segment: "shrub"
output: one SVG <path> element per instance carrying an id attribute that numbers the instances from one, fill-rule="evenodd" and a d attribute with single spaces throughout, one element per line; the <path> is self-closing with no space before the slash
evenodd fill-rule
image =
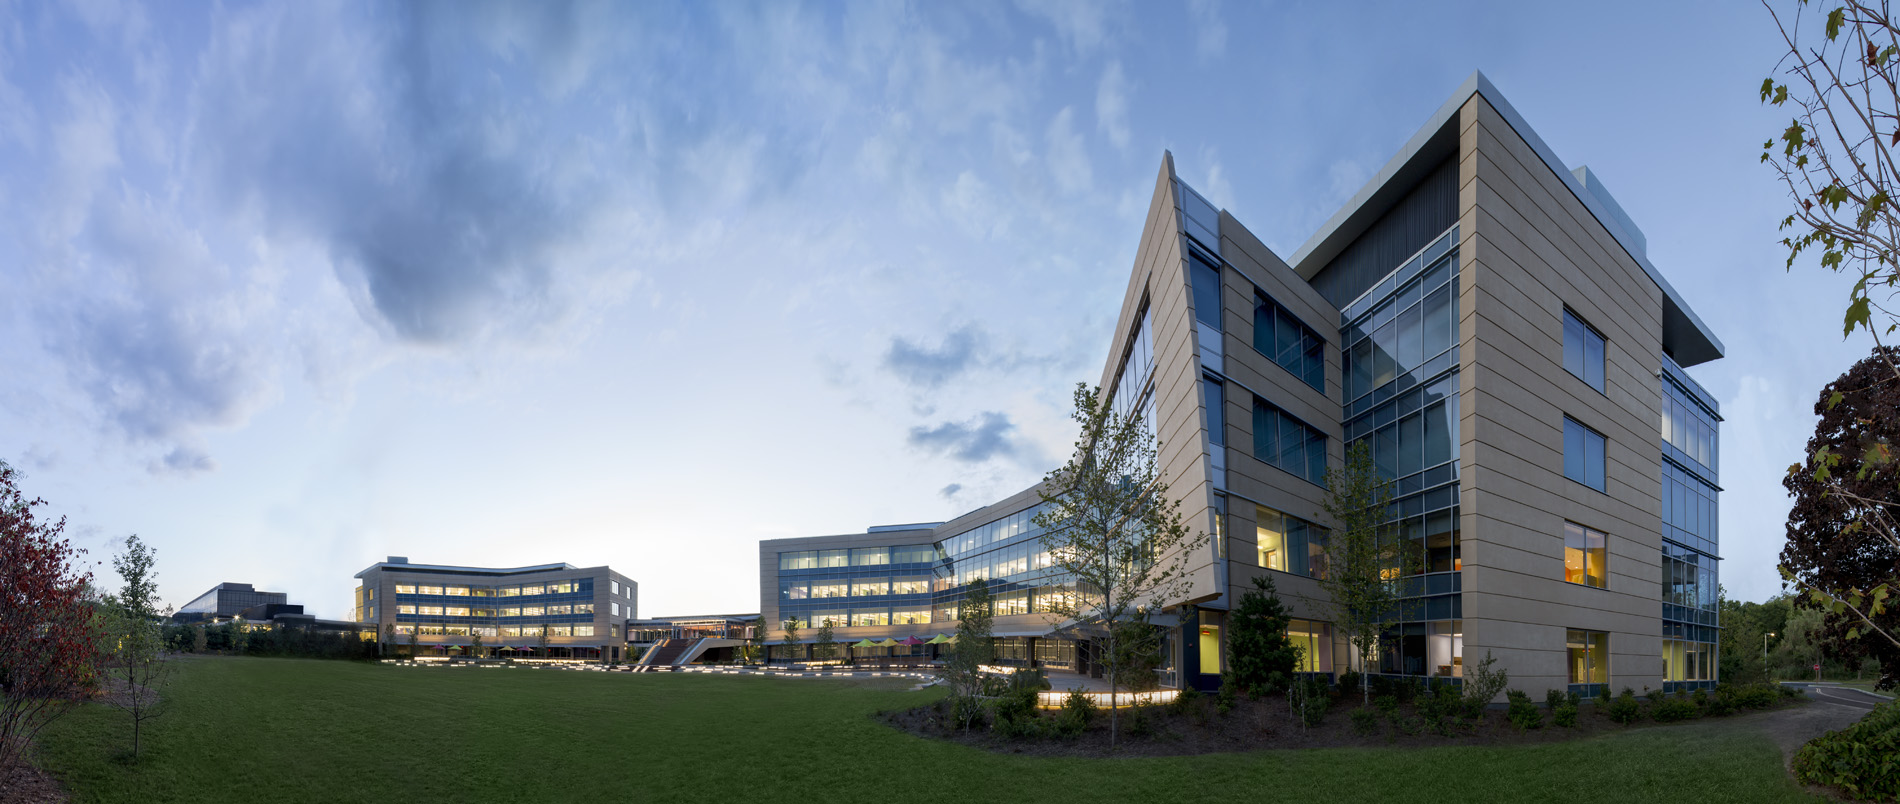
<path id="1" fill-rule="evenodd" d="M 1734 702 L 1737 708 L 1762 709 L 1774 706 L 1780 698 L 1779 693 L 1773 688 L 1766 684 L 1736 685 L 1733 689 Z"/>
<path id="2" fill-rule="evenodd" d="M 1203 694 L 1193 687 L 1184 685 L 1177 696 L 1168 705 L 1174 713 L 1184 715 L 1193 711 L 1199 707 Z"/>
<path id="3" fill-rule="evenodd" d="M 1061 736 L 1074 737 L 1086 730 L 1099 711 L 1095 702 L 1080 690 L 1072 690 L 1064 700 L 1062 707 L 1053 724 L 1053 730 Z"/>
<path id="4" fill-rule="evenodd" d="M 1600 705 L 1611 703 L 1611 695 L 1607 684 L 1597 686 L 1596 699 Z"/>
<path id="5" fill-rule="evenodd" d="M 1780 696 L 1785 700 L 1790 700 L 1803 698 L 1804 690 L 1800 688 L 1787 685 L 1776 684 L 1771 686 L 1777 689 Z"/>
<path id="6" fill-rule="evenodd" d="M 1297 721 L 1304 727 L 1318 726 L 1331 702 L 1330 691 L 1325 681 L 1317 679 L 1301 679 L 1293 682 L 1288 689 L 1287 698 L 1291 712 Z"/>
<path id="7" fill-rule="evenodd" d="M 1576 727 L 1579 711 L 1578 706 L 1574 704 L 1566 703 L 1552 709 L 1552 720 L 1558 726 L 1566 728 Z"/>
<path id="8" fill-rule="evenodd" d="M 1831 732 L 1806 744 L 1795 755 L 1791 766 L 1797 779 L 1804 783 L 1838 787 L 1854 798 L 1891 801 L 1900 799 L 1900 703 L 1890 702 L 1877 707 L 1855 724 L 1841 731 Z"/>
<path id="9" fill-rule="evenodd" d="M 1023 669 L 1011 675 L 1007 684 L 997 697 L 993 709 L 995 716 L 993 731 L 1007 737 L 1032 737 L 1040 734 L 1043 727 L 1036 705 L 1038 694 L 1044 685 L 1044 672 L 1034 669 Z"/>
<path id="10" fill-rule="evenodd" d="M 1700 710 L 1693 702 L 1676 698 L 1657 703 L 1652 707 L 1651 716 L 1658 722 L 1670 722 L 1698 718 L 1701 714 Z"/>
<path id="11" fill-rule="evenodd" d="M 1699 708 L 1706 708 L 1709 702 L 1709 697 L 1704 689 L 1698 688 L 1692 693 L 1690 700 Z"/>
<path id="12" fill-rule="evenodd" d="M 1394 685 L 1393 691 L 1400 704 L 1410 704 L 1418 697 L 1420 690 L 1420 684 L 1415 679 L 1400 679 Z"/>
<path id="13" fill-rule="evenodd" d="M 1604 708 L 1604 714 L 1612 721 L 1621 724 L 1627 725 L 1640 719 L 1642 715 L 1642 707 L 1631 690 L 1627 688 Z"/>
<path id="14" fill-rule="evenodd" d="M 1240 685 L 1231 673 L 1223 673 L 1221 686 L 1215 697 L 1215 707 L 1217 712 L 1222 715 L 1229 714 L 1236 704 L 1240 691 Z M 1284 678 L 1275 672 L 1274 677 Z"/>
<path id="15" fill-rule="evenodd" d="M 1142 737 L 1149 736 L 1155 733 L 1155 727 L 1152 716 L 1147 712 L 1150 707 L 1142 705 L 1130 706 L 1130 715 L 1127 727 L 1127 733 L 1133 737 Z"/>
<path id="16" fill-rule="evenodd" d="M 1580 707 L 1582 697 L 1578 691 L 1571 690 L 1566 693 L 1566 699 L 1569 706 L 1576 707 Z"/>
<path id="17" fill-rule="evenodd" d="M 1386 694 L 1375 697 L 1372 702 L 1375 707 L 1389 717 L 1395 715 L 1399 706 L 1399 699 L 1396 695 L 1390 694 Z"/>
<path id="18" fill-rule="evenodd" d="M 1507 719 L 1521 731 L 1541 728 L 1543 721 L 1543 713 L 1530 698 L 1527 694 L 1517 690 L 1510 690 L 1506 693 L 1508 701 Z"/>
<path id="19" fill-rule="evenodd" d="M 1508 674 L 1503 669 L 1494 669 L 1494 658 L 1488 650 L 1484 659 L 1466 668 L 1464 687 L 1464 714 L 1469 719 L 1476 719 L 1481 716 L 1484 709 L 1492 700 L 1508 686 Z"/>
<path id="20" fill-rule="evenodd" d="M 1461 710 L 1461 692 L 1456 688 L 1448 684 L 1434 687 L 1429 695 L 1422 696 L 1416 703 L 1416 709 L 1426 726 L 1434 732 L 1443 735 L 1449 735 L 1452 730 L 1452 720 Z"/>
<path id="21" fill-rule="evenodd" d="M 1348 671 L 1339 675 L 1337 692 L 1341 697 L 1358 692 L 1364 680 L 1363 674 L 1353 671 Z"/>
<path id="22" fill-rule="evenodd" d="M 1378 710 L 1370 708 L 1360 708 L 1354 710 L 1351 714 L 1352 727 L 1354 731 L 1363 735 L 1369 735 L 1377 732 L 1381 718 Z"/>
<path id="23" fill-rule="evenodd" d="M 1652 705 L 1659 705 L 1667 699 L 1667 694 L 1661 689 L 1651 690 L 1645 686 L 1644 691 L 1644 696 L 1648 703 Z"/>
<path id="24" fill-rule="evenodd" d="M 1565 690 L 1561 690 L 1556 688 L 1552 688 L 1547 691 L 1545 704 L 1547 708 L 1553 711 L 1562 706 L 1566 705 L 1570 702 L 1568 694 Z"/>

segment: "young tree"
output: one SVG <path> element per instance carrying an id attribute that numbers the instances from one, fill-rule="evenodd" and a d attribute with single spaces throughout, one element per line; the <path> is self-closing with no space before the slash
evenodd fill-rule
<path id="1" fill-rule="evenodd" d="M 1329 595 L 1328 605 L 1336 625 L 1346 635 L 1360 660 L 1362 701 L 1369 702 L 1369 679 L 1372 659 L 1383 631 L 1393 624 L 1397 601 L 1396 578 L 1386 577 L 1394 571 L 1390 546 L 1385 543 L 1385 523 L 1391 496 L 1391 483 L 1380 475 L 1367 444 L 1362 441 L 1347 449 L 1344 466 L 1328 468 L 1324 507 L 1336 526 L 1327 534 L 1325 568 L 1319 584 Z"/>
<path id="2" fill-rule="evenodd" d="M 1244 592 L 1228 616 L 1229 655 L 1233 679 L 1242 691 L 1256 694 L 1289 680 L 1299 666 L 1302 649 L 1291 642 L 1287 634 L 1292 619 L 1283 601 L 1278 598 L 1272 578 L 1262 575 L 1254 578 L 1254 588 Z"/>
<path id="3" fill-rule="evenodd" d="M 1900 641 L 1880 637 L 1900 635 L 1900 610 L 1888 607 L 1878 590 L 1867 595 L 1853 590 L 1877 590 L 1900 576 L 1900 539 L 1893 538 L 1894 511 L 1900 510 L 1900 491 L 1889 450 L 1900 441 L 1900 381 L 1887 371 L 1888 361 L 1900 356 L 1900 348 L 1886 347 L 1862 360 L 1820 391 L 1814 409 L 1819 418 L 1807 446 L 1808 462 L 1785 476 L 1782 484 L 1794 498 L 1787 523 L 1785 544 L 1779 558 L 1785 575 L 1803 590 L 1825 590 L 1835 598 L 1852 601 L 1856 594 L 1863 594 L 1858 614 L 1838 611 L 1828 618 L 1827 636 L 1837 643 L 1833 652 L 1845 658 L 1873 657 L 1882 664 L 1882 688 L 1900 683 Z M 1864 640 L 1855 638 L 1870 630 L 1876 637 Z"/>
<path id="4" fill-rule="evenodd" d="M 470 658 L 481 658 L 483 654 L 483 643 L 482 636 L 478 629 L 470 628 L 471 640 L 471 645 L 469 653 Z"/>
<path id="5" fill-rule="evenodd" d="M 958 629 L 954 645 L 948 657 L 939 667 L 939 676 L 951 690 L 952 704 L 956 718 L 966 730 L 982 709 L 980 700 L 984 687 L 983 667 L 993 659 L 992 623 L 993 619 L 993 603 L 986 580 L 976 579 L 967 582 L 958 611 Z"/>
<path id="6" fill-rule="evenodd" d="M 395 643 L 395 624 L 385 622 L 381 630 L 381 638 L 379 639 L 377 648 L 379 654 L 386 654 L 387 647 Z"/>
<path id="7" fill-rule="evenodd" d="M 747 640 L 747 663 L 752 664 L 759 664 L 763 659 L 766 652 L 767 629 L 765 620 L 762 615 L 753 620 Z"/>
<path id="8" fill-rule="evenodd" d="M 537 642 L 542 658 L 550 658 L 549 653 L 551 630 L 550 625 L 543 624 L 540 629 Z"/>
<path id="9" fill-rule="evenodd" d="M 799 651 L 799 639 L 800 625 L 798 620 L 794 618 L 787 618 L 782 624 L 783 640 L 782 644 L 785 646 L 788 662 L 795 661 Z"/>
<path id="10" fill-rule="evenodd" d="M 826 661 L 836 658 L 838 646 L 834 639 L 833 630 L 833 622 L 831 618 L 824 618 L 816 634 L 813 649 L 813 658 Z"/>
<path id="11" fill-rule="evenodd" d="M 194 625 L 190 627 L 190 636 L 191 652 L 196 653 L 204 653 L 207 648 L 207 636 L 205 628 L 201 625 Z"/>
<path id="12" fill-rule="evenodd" d="M 408 645 L 408 658 L 412 660 L 417 656 L 419 648 L 419 637 L 420 631 L 418 626 L 411 625 L 408 635 L 407 643 Z"/>
<path id="13" fill-rule="evenodd" d="M 91 575 L 78 569 L 80 552 L 63 536 L 64 518 L 51 522 L 36 520 L 33 509 L 45 504 L 43 500 L 27 498 L 18 488 L 19 473 L 4 461 L 0 461 L 0 780 L 7 779 L 22 752 L 46 725 L 71 709 L 97 685 L 100 653 L 92 610 L 86 601 Z"/>
<path id="14" fill-rule="evenodd" d="M 1124 638 L 1144 633 L 1133 625 L 1146 624 L 1185 595 L 1191 585 L 1187 571 L 1194 548 L 1205 542 L 1182 522 L 1178 503 L 1170 495 L 1157 467 L 1158 442 L 1139 413 L 1117 414 L 1111 399 L 1084 384 L 1074 389 L 1072 418 L 1081 429 L 1070 461 L 1047 476 L 1038 493 L 1044 505 L 1034 522 L 1045 530 L 1041 543 L 1055 566 L 1074 583 L 1073 594 L 1052 599 L 1048 609 L 1057 631 L 1101 642 L 1104 668 L 1111 687 L 1111 747 L 1118 739 L 1119 709 L 1116 693 L 1127 684 L 1130 661 L 1142 661 L 1142 653 L 1121 644 Z"/>
<path id="15" fill-rule="evenodd" d="M 1789 193 L 1790 214 L 1781 221 L 1789 269 L 1804 252 L 1819 250 L 1821 267 L 1855 277 L 1843 318 L 1843 336 L 1863 327 L 1876 342 L 1875 356 L 1888 378 L 1900 380 L 1900 355 L 1882 343 L 1900 327 L 1892 302 L 1900 282 L 1900 152 L 1900 31 L 1887 0 L 1803 0 L 1784 16 L 1768 7 L 1786 48 L 1773 74 L 1761 83 L 1761 102 L 1793 110 L 1791 125 L 1763 144 L 1762 157 Z M 1789 476 L 1802 475 L 1844 508 L 1845 524 L 1890 557 L 1900 553 L 1900 511 L 1892 500 L 1900 474 L 1893 441 L 1815 445 L 1812 440 L 1806 462 L 1790 467 Z M 1900 638 L 1888 599 L 1900 590 L 1900 561 L 1889 560 L 1870 576 L 1853 554 L 1787 563 L 1785 551 L 1782 577 L 1831 613 L 1835 631 L 1849 643 L 1865 636 L 1879 654 L 1900 655 Z M 1883 660 L 1883 687 L 1898 684 L 1894 662 Z M 1863 385 L 1824 396 L 1827 409 L 1840 405 L 1848 391 L 1869 388 Z M 1816 568 L 1842 563 L 1850 565 L 1839 573 Z"/>
<path id="16" fill-rule="evenodd" d="M 132 723 L 132 759 L 136 761 L 140 753 L 142 729 L 145 722 L 162 715 L 164 699 L 160 690 L 169 679 L 171 666 L 163 641 L 159 612 L 155 610 L 157 593 L 154 550 L 133 534 L 126 539 L 124 551 L 113 556 L 112 563 L 122 582 L 119 594 L 107 598 L 104 615 L 111 624 L 114 649 L 109 668 L 117 688 L 106 700 L 129 716 Z"/>

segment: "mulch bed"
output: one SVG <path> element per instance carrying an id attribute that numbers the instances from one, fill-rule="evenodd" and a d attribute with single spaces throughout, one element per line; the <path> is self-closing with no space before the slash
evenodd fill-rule
<path id="1" fill-rule="evenodd" d="M 1665 724 L 1643 721 L 1627 726 L 1612 722 L 1588 703 L 1581 707 L 1575 727 L 1558 727 L 1546 715 L 1542 728 L 1521 731 L 1508 721 L 1502 709 L 1487 710 L 1480 719 L 1449 718 L 1449 734 L 1434 733 L 1409 705 L 1399 707 L 1396 717 L 1381 712 L 1378 728 L 1368 733 L 1355 730 L 1350 713 L 1361 704 L 1356 694 L 1335 701 L 1319 725 L 1302 729 L 1291 715 L 1284 696 L 1238 700 L 1229 714 L 1219 715 L 1210 696 L 1196 701 L 1184 711 L 1170 705 L 1145 706 L 1139 716 L 1128 708 L 1121 709 L 1121 729 L 1116 748 L 1109 749 L 1109 712 L 1104 708 L 1085 731 L 1073 737 L 1003 738 L 979 723 L 966 733 L 952 724 L 947 700 L 915 709 L 878 713 L 877 718 L 890 726 L 926 738 L 944 740 L 999 753 L 1045 756 L 1105 757 L 1110 756 L 1170 756 L 1280 749 L 1355 747 L 1420 747 L 1490 745 L 1523 745 L 1552 743 Z M 1148 722 L 1145 731 L 1131 728 L 1138 716 Z"/>
<path id="2" fill-rule="evenodd" d="M 26 761 L 17 764 L 10 776 L 0 781 L 0 804 L 63 804 L 69 800 L 67 793 L 51 775 Z"/>

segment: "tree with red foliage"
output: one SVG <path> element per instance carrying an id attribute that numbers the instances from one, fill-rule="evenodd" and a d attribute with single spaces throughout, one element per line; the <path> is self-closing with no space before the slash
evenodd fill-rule
<path id="1" fill-rule="evenodd" d="M 80 551 L 62 536 L 65 520 L 50 522 L 35 520 L 33 508 L 45 505 L 43 499 L 28 499 L 18 488 L 19 472 L 0 459 L 0 779 L 5 779 L 39 731 L 97 688 L 99 655 L 93 627 L 93 610 L 86 597 L 91 575 L 74 567 Z"/>
<path id="2" fill-rule="evenodd" d="M 1820 391 L 1814 410 L 1820 418 L 1807 445 L 1807 462 L 1791 467 L 1783 485 L 1794 498 L 1786 528 L 1787 542 L 1780 555 L 1783 576 L 1809 597 L 1807 603 L 1826 611 L 1827 650 L 1843 659 L 1877 658 L 1883 671 L 1878 686 L 1890 689 L 1900 682 L 1900 613 L 1885 601 L 1900 578 L 1900 473 L 1893 451 L 1900 442 L 1900 377 L 1893 368 L 1900 360 L 1900 348 L 1882 346 Z"/>

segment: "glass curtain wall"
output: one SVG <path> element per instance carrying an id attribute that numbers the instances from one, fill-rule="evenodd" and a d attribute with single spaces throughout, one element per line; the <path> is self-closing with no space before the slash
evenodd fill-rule
<path id="1" fill-rule="evenodd" d="M 1400 585 L 1399 623 L 1382 635 L 1375 672 L 1411 676 L 1461 678 L 1463 669 L 1459 481 L 1459 347 L 1457 341 L 1459 274 L 1458 229 L 1454 226 L 1344 309 L 1342 323 L 1345 399 L 1342 412 L 1348 448 L 1365 443 L 1381 476 L 1394 482 L 1386 529 L 1387 576 Z"/>

